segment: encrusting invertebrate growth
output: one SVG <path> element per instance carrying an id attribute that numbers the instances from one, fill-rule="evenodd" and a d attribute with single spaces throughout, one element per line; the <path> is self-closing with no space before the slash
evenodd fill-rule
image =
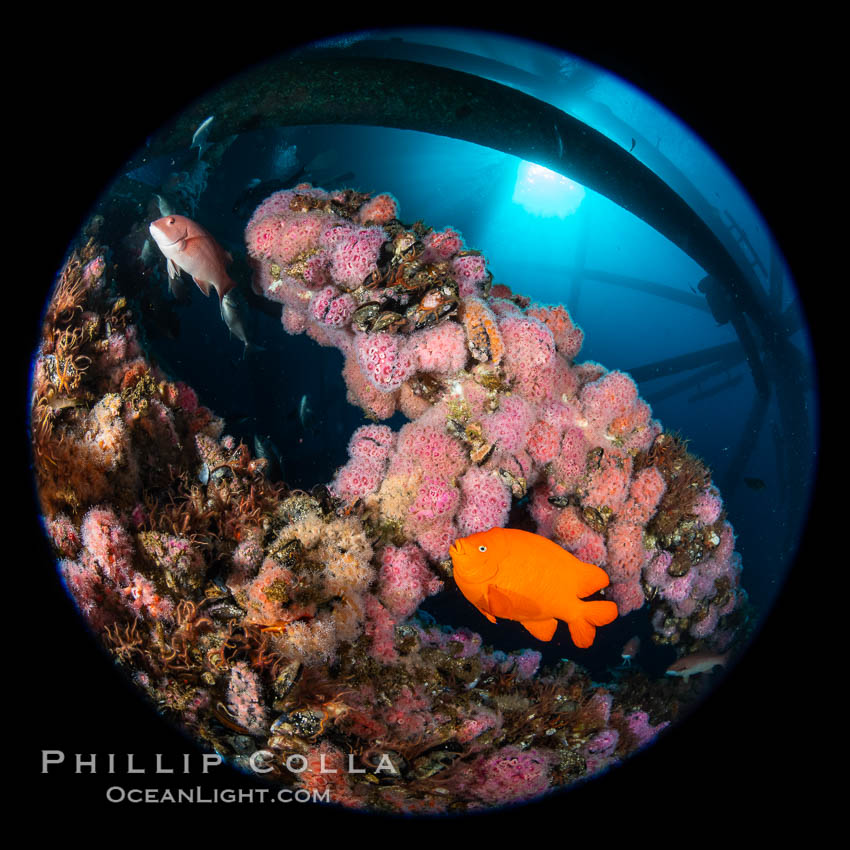
<path id="1" fill-rule="evenodd" d="M 473 628 L 486 622 L 470 604 L 467 627 L 439 626 L 419 606 L 436 593 L 461 595 L 447 559 L 456 541 L 523 519 L 529 531 L 558 545 L 596 581 L 592 592 L 575 579 L 569 610 L 600 611 L 594 645 L 604 644 L 609 614 L 644 613 L 655 640 L 673 656 L 733 649 L 747 612 L 733 532 L 708 469 L 655 420 L 629 375 L 577 360 L 583 336 L 564 307 L 535 304 L 493 279 L 483 255 L 467 248 L 458 232 L 402 223 L 394 197 L 300 186 L 271 195 L 255 211 L 244 232 L 257 294 L 280 305 L 283 330 L 340 350 L 348 400 L 372 420 L 350 434 L 347 462 L 309 492 L 268 480 L 267 462 L 225 433 L 225 424 L 194 392 L 148 359 L 119 281 L 107 247 L 90 241 L 69 257 L 48 308 L 32 382 L 32 437 L 41 509 L 69 592 L 116 659 L 162 711 L 241 766 L 262 750 L 271 778 L 303 788 L 329 788 L 332 801 L 356 808 L 405 812 L 468 811 L 527 799 L 600 771 L 648 743 L 681 709 L 693 691 L 688 679 L 651 681 L 635 663 L 608 684 L 596 684 L 576 659 L 542 667 L 540 647 L 507 653 L 486 645 Z M 309 769 L 295 774 L 285 766 L 292 755 L 303 757 Z M 483 610 L 495 620 L 507 615 L 490 596 Z M 408 420 L 396 430 L 382 423 L 399 410 Z M 604 584 L 604 600 L 582 601 Z M 610 652 L 619 661 L 622 639 Z"/>

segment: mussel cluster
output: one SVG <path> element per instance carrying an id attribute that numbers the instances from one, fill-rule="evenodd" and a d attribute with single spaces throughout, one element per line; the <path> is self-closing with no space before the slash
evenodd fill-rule
<path id="1" fill-rule="evenodd" d="M 375 271 L 359 286 L 351 292 L 360 304 L 352 317 L 352 324 L 362 332 L 411 332 L 434 326 L 455 313 L 460 305 L 458 285 L 452 274 L 450 260 L 429 261 L 424 237 L 432 231 L 420 222 L 407 226 L 394 219 L 383 226 L 391 238 L 384 246 Z M 480 253 L 475 251 L 462 251 L 456 257 Z"/>

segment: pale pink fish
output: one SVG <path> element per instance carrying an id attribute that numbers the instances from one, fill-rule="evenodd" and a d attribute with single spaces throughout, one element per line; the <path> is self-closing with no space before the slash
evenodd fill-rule
<path id="1" fill-rule="evenodd" d="M 706 652 L 699 652 L 677 659 L 667 668 L 666 675 L 671 676 L 682 677 L 687 681 L 690 676 L 710 672 L 717 666 L 726 666 L 728 659 L 728 654 L 718 654 Z"/>
<path id="2" fill-rule="evenodd" d="M 623 665 L 626 666 L 630 665 L 631 661 L 638 653 L 640 646 L 640 637 L 634 636 L 626 642 L 621 651 L 621 657 L 623 660 Z"/>
<path id="3" fill-rule="evenodd" d="M 181 269 L 189 274 L 204 294 L 208 297 L 211 287 L 215 289 L 220 300 L 236 285 L 228 275 L 226 269 L 233 259 L 203 227 L 185 216 L 177 215 L 167 215 L 151 223 L 149 228 L 151 235 L 166 259 L 169 278 L 174 279 L 179 277 Z"/>

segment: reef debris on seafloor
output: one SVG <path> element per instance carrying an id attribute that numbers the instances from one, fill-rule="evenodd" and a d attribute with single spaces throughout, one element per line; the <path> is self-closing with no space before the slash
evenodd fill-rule
<path id="1" fill-rule="evenodd" d="M 224 424 L 186 384 L 172 380 L 145 357 L 125 300 L 118 294 L 107 248 L 90 241 L 67 260 L 48 307 L 33 377 L 32 438 L 42 512 L 68 588 L 96 633 L 158 707 L 234 762 L 290 785 L 327 792 L 334 803 L 376 810 L 412 812 L 463 811 L 527 799 L 606 768 L 647 743 L 678 714 L 691 693 L 687 681 L 651 680 L 636 667 L 601 686 L 571 660 L 541 670 L 541 653 L 493 651 L 470 629 L 430 624 L 416 612 L 428 595 L 454 589 L 444 563 L 455 538 L 506 524 L 512 507 L 523 503 L 538 532 L 609 574 L 607 593 L 621 613 L 646 610 L 657 640 L 681 654 L 728 651 L 742 623 L 746 599 L 732 530 L 708 469 L 654 419 L 630 377 L 591 362 L 574 363 L 584 337 L 564 308 L 539 305 L 493 281 L 482 254 L 466 249 L 458 232 L 401 223 L 392 196 L 323 191 L 305 184 L 273 195 L 255 211 L 245 233 L 258 293 L 281 304 L 283 328 L 342 351 L 348 398 L 373 420 L 353 432 L 348 461 L 329 482 L 308 493 L 270 482 L 262 459 L 224 433 Z M 397 431 L 378 423 L 398 410 L 411 420 Z"/>

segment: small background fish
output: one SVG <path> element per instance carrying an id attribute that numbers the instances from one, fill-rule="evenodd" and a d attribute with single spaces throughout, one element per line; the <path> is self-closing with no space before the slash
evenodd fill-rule
<path id="1" fill-rule="evenodd" d="M 691 676 L 712 672 L 718 666 L 726 667 L 728 659 L 728 654 L 720 654 L 705 652 L 697 652 L 678 659 L 667 668 L 666 675 L 683 678 L 687 681 Z"/>

